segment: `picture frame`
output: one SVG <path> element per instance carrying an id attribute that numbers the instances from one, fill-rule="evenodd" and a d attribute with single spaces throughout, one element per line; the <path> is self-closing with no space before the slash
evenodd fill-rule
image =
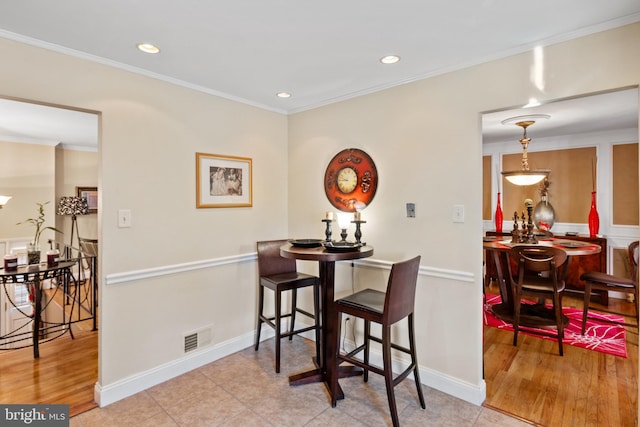
<path id="1" fill-rule="evenodd" d="M 98 187 L 84 187 L 76 186 L 76 197 L 83 197 L 87 199 L 89 211 L 88 209 L 89 214 L 93 213 L 97 213 L 98 209 Z"/>
<path id="2" fill-rule="evenodd" d="M 202 153 L 196 152 L 196 208 L 225 208 L 248 207 L 252 206 L 252 158 Z"/>

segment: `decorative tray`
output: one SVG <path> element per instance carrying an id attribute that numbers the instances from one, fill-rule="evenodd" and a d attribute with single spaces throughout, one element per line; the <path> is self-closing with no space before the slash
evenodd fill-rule
<path id="1" fill-rule="evenodd" d="M 309 248 L 322 246 L 322 242 L 324 242 L 320 239 L 293 239 L 288 241 L 295 247 L 304 247 Z"/>
<path id="2" fill-rule="evenodd" d="M 358 251 L 360 247 L 365 245 L 362 243 L 346 242 L 338 241 L 332 241 L 328 242 L 326 241 L 321 243 L 328 252 L 345 252 Z"/>

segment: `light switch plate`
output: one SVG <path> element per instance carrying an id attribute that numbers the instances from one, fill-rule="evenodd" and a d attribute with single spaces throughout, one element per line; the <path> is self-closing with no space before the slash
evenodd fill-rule
<path id="1" fill-rule="evenodd" d="M 464 205 L 453 205 L 453 218 L 452 218 L 454 223 L 464 223 L 465 217 L 465 212 Z"/>
<path id="2" fill-rule="evenodd" d="M 415 217 L 415 204 L 413 203 L 406 203 L 406 214 L 408 218 L 412 218 Z"/>
<path id="3" fill-rule="evenodd" d="M 118 211 L 118 227 L 121 228 L 127 228 L 131 227 L 131 210 L 127 209 L 122 209 Z"/>

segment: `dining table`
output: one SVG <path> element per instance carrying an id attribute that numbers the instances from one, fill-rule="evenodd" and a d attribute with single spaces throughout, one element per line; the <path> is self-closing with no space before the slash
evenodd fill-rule
<path id="1" fill-rule="evenodd" d="M 508 323 L 513 323 L 514 301 L 514 292 L 512 279 L 509 273 L 509 252 L 516 245 L 532 245 L 528 243 L 513 243 L 509 237 L 501 236 L 488 236 L 483 238 L 483 247 L 487 257 L 492 257 L 495 264 L 501 300 L 500 303 L 492 305 L 491 310 L 495 316 Z M 551 237 L 537 240 L 536 245 L 560 248 L 566 252 L 568 257 L 590 255 L 600 253 L 601 249 L 599 245 L 587 242 Z M 540 301 L 538 304 L 522 305 L 521 324 L 534 327 L 547 325 L 552 323 L 550 312 L 544 306 Z M 564 281 L 569 263 L 567 260 L 561 268 L 560 276 Z"/>
<path id="2" fill-rule="evenodd" d="M 285 258 L 319 262 L 319 280 L 321 289 L 320 314 L 320 343 L 319 360 L 312 359 L 316 367 L 306 371 L 291 375 L 288 383 L 293 386 L 319 382 L 324 382 L 329 394 L 333 397 L 331 386 L 333 379 L 361 375 L 363 370 L 354 366 L 342 366 L 338 367 L 336 355 L 338 348 L 338 343 L 336 315 L 334 303 L 335 283 L 335 264 L 339 261 L 351 261 L 372 256 L 374 252 L 373 247 L 365 245 L 349 248 L 327 248 L 322 245 L 313 247 L 301 247 L 290 243 L 280 247 L 280 255 Z M 336 400 L 343 399 L 344 394 L 338 385 Z"/>
<path id="3" fill-rule="evenodd" d="M 29 292 L 34 314 L 24 313 L 25 317 L 30 317 L 32 324 L 30 332 L 10 331 L 0 337 L 0 344 L 7 345 L 18 343 L 23 340 L 22 336 L 28 334 L 30 335 L 34 358 L 39 358 L 39 344 L 41 339 L 47 341 L 62 336 L 67 330 L 73 338 L 70 322 L 71 318 L 67 321 L 63 310 L 63 318 L 61 322 L 42 319 L 47 305 L 43 305 L 44 295 L 43 285 L 46 281 L 53 280 L 58 282 L 55 288 L 57 293 L 60 283 L 66 288 L 71 282 L 75 282 L 71 270 L 77 263 L 69 261 L 65 261 L 50 265 L 43 263 L 31 265 L 20 265 L 14 270 L 0 269 L 0 280 L 3 286 L 3 292 L 8 296 L 7 300 L 14 310 L 22 310 L 11 295 L 7 285 L 25 285 L 30 287 Z M 50 335 L 57 332 L 55 336 Z"/>

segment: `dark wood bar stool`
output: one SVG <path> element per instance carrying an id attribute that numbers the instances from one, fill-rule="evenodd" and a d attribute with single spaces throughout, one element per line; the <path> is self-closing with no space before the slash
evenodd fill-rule
<path id="1" fill-rule="evenodd" d="M 626 293 L 632 293 L 634 298 L 635 314 L 635 324 L 624 322 L 609 321 L 605 319 L 599 318 L 599 321 L 606 322 L 639 328 L 639 303 L 638 299 L 639 295 L 638 286 L 638 249 L 639 241 L 634 241 L 628 247 L 627 252 L 631 278 L 622 277 L 599 272 L 587 272 L 582 274 L 580 279 L 585 281 L 584 302 L 581 333 L 585 333 L 591 294 L 591 290 L 616 291 Z M 610 313 L 615 313 L 608 310 L 598 310 Z"/>
<path id="2" fill-rule="evenodd" d="M 371 289 L 367 289 L 335 301 L 337 321 L 337 337 L 340 337 L 340 329 L 342 313 L 364 319 L 365 324 L 363 344 L 347 354 L 340 354 L 338 345 L 337 360 L 337 365 L 347 362 L 364 369 L 364 381 L 368 382 L 368 372 L 371 371 L 380 375 L 384 376 L 391 416 L 394 427 L 399 426 L 399 422 L 395 399 L 394 387 L 413 372 L 421 408 L 426 408 L 420 380 L 415 345 L 414 320 L 414 303 L 418 271 L 421 257 L 418 256 L 412 259 L 394 264 L 391 270 L 386 293 Z M 391 342 L 391 326 L 404 318 L 408 319 L 409 349 Z M 391 349 L 398 350 L 410 355 L 411 361 L 410 366 L 395 378 L 392 369 Z M 383 369 L 369 363 L 370 341 L 374 341 L 382 344 L 383 358 Z M 370 334 L 371 321 L 382 325 L 382 337 L 375 337 Z M 332 404 L 335 408 L 338 393 L 334 391 Z M 354 357 L 360 351 L 364 351 L 362 359 Z M 337 378 L 332 386 L 334 390 L 338 389 Z"/>
<path id="3" fill-rule="evenodd" d="M 288 259 L 280 256 L 280 247 L 289 242 L 284 240 L 261 241 L 257 243 L 259 277 L 258 298 L 258 316 L 255 343 L 255 351 L 259 349 L 261 327 L 263 322 L 275 329 L 275 366 L 276 374 L 280 372 L 280 340 L 288 336 L 290 341 L 293 336 L 311 330 L 315 330 L 316 348 L 316 356 L 319 361 L 320 330 L 319 325 L 319 277 L 297 272 L 295 259 Z M 314 304 L 314 314 L 297 307 L 297 289 L 313 286 Z M 271 289 L 274 293 L 275 304 L 274 308 L 275 314 L 270 317 L 265 316 L 263 312 L 265 287 Z M 296 330 L 295 325 L 296 312 L 302 314 L 313 319 L 313 325 Z M 289 313 L 282 314 L 281 302 L 283 293 L 291 290 L 291 304 Z M 290 317 L 290 329 L 286 332 L 281 331 L 282 318 Z"/>

